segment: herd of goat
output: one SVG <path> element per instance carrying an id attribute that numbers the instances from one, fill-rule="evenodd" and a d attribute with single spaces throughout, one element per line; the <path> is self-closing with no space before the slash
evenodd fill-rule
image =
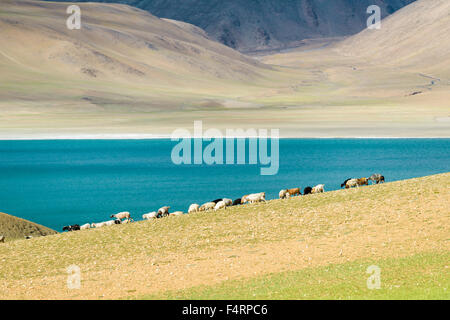
<path id="1" fill-rule="evenodd" d="M 203 204 L 204 205 L 191 204 L 188 210 L 188 214 L 199 212 L 212 210 L 216 211 L 231 206 L 235 206 L 249 203 L 266 202 L 265 196 L 266 196 L 265 192 L 249 194 L 235 200 L 224 198 L 214 200 Z M 121 212 L 110 216 L 111 220 L 98 223 L 87 223 L 81 226 L 77 224 L 63 227 L 63 231 L 73 231 L 110 226 L 117 224 L 126 224 L 134 221 L 131 217 L 129 212 Z M 279 192 L 279 199 L 285 199 L 289 198 L 292 196 L 296 196 L 320 193 L 325 192 L 325 184 L 320 184 L 314 187 L 305 187 L 302 195 L 301 188 L 284 189 Z M 361 178 L 357 179 L 351 178 L 346 180 L 341 184 L 341 188 L 350 188 L 368 185 L 370 180 L 377 184 L 385 182 L 385 178 L 380 174 L 374 174 L 368 178 Z M 172 216 L 179 216 L 184 215 L 184 212 L 180 211 L 169 213 L 170 206 L 164 206 L 157 211 L 141 215 L 143 220 L 149 220 Z"/>

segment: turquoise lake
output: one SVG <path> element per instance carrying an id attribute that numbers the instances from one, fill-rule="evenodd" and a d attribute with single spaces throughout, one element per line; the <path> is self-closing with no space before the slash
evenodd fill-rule
<path id="1" fill-rule="evenodd" d="M 339 189 L 345 179 L 355 177 L 367 177 L 374 173 L 382 173 L 386 178 L 386 182 L 446 172 L 450 172 L 450 139 L 281 139 L 279 147 L 279 173 L 272 176 L 260 176 L 261 165 L 174 165 L 171 160 L 171 150 L 178 143 L 167 140 L 68 140 L 0 141 L 0 212 L 4 212 L 45 225 L 58 231 L 66 224 L 81 224 L 109 220 L 110 214 L 128 210 L 136 220 L 141 220 L 141 214 L 157 210 L 161 206 L 170 205 L 173 211 L 186 211 L 191 203 L 202 203 L 219 198 L 239 198 L 245 194 L 265 191 L 268 199 L 278 198 L 279 189 L 312 186 L 324 183 L 326 191 Z"/>

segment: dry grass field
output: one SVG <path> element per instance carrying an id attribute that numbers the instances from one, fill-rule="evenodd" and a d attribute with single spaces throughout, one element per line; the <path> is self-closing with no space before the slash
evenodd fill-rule
<path id="1" fill-rule="evenodd" d="M 0 16 L 0 138 L 42 138 L 137 134 L 169 135 L 179 127 L 192 128 L 193 120 L 203 120 L 205 128 L 280 128 L 282 137 L 450 137 L 450 123 L 448 111 L 450 106 L 449 33 L 449 2 L 445 0 L 420 0 L 400 10 L 383 21 L 382 30 L 368 30 L 342 41 L 323 45 L 311 44 L 296 50 L 256 57 L 245 56 L 208 38 L 202 30 L 187 24 L 155 17 L 148 13 L 125 5 L 89 3 L 79 4 L 82 11 L 82 30 L 69 30 L 65 27 L 67 3 L 42 2 L 33 0 L 1 0 Z"/>
<path id="2" fill-rule="evenodd" d="M 0 244 L 0 299 L 116 299 L 213 298 L 218 299 L 249 298 L 295 299 L 314 298 L 393 298 L 448 298 L 450 234 L 450 173 L 433 176 L 282 200 L 273 200 L 263 204 L 246 205 L 223 210 L 188 215 L 49 236 Z M 374 292 L 365 288 L 367 266 L 375 263 L 382 268 L 382 290 Z M 66 268 L 74 264 L 81 268 L 81 289 L 68 289 Z"/>

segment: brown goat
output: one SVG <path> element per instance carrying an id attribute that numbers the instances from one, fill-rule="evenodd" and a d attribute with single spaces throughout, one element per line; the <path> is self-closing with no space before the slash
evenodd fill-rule
<path id="1" fill-rule="evenodd" d="M 301 193 L 300 188 L 294 188 L 292 189 L 288 189 L 288 192 L 290 196 L 294 196 L 299 195 L 297 196 L 301 195 Z"/>
<path id="2" fill-rule="evenodd" d="M 364 177 L 364 178 L 357 179 L 357 183 L 360 187 L 361 186 L 370 184 L 367 182 L 369 181 L 368 179 Z"/>

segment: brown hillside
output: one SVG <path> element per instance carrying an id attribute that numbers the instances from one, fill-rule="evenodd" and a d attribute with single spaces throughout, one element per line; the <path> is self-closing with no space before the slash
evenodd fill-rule
<path id="1" fill-rule="evenodd" d="M 56 234 L 57 232 L 51 229 L 24 219 L 19 218 L 5 213 L 0 213 L 0 235 L 4 235 L 7 241 L 14 239 L 22 239 L 26 236 L 38 237 L 47 235 Z"/>
<path id="2" fill-rule="evenodd" d="M 450 76 L 450 0 L 421 0 L 408 5 L 382 21 L 382 26 L 380 30 L 371 30 L 367 29 L 343 42 L 337 49 L 346 56 L 362 57 L 373 63 L 384 64 L 396 67 L 407 68 L 411 70 L 419 70 L 423 72 L 432 72 L 437 76 L 444 77 L 448 80 Z"/>

